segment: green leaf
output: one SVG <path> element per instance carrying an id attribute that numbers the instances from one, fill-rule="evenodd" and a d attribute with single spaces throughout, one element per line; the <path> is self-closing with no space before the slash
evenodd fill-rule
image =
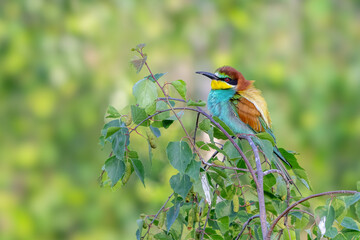
<path id="1" fill-rule="evenodd" d="M 157 73 L 155 74 L 154 75 L 155 79 L 158 80 L 167 73 Z M 145 79 L 149 79 L 150 81 L 155 82 L 155 81 L 151 75 L 149 75 L 145 77 Z"/>
<path id="2" fill-rule="evenodd" d="M 277 182 L 276 190 L 276 194 L 277 194 L 282 198 L 280 199 L 285 199 L 287 195 L 287 188 L 286 183 L 281 176 L 278 176 L 276 180 Z"/>
<path id="3" fill-rule="evenodd" d="M 225 179 L 229 178 L 228 177 L 227 173 L 223 171 L 225 170 L 224 169 L 220 169 L 215 167 L 210 170 L 214 171 L 220 176 Z"/>
<path id="4" fill-rule="evenodd" d="M 170 161 L 171 165 L 181 173 L 184 174 L 186 169 L 190 162 L 193 158 L 192 152 L 188 144 L 187 143 L 182 141 L 183 142 L 170 142 L 167 147 L 166 154 L 167 152 L 167 156 Z"/>
<path id="5" fill-rule="evenodd" d="M 172 236 L 170 235 L 172 234 L 166 234 L 165 232 L 161 232 L 154 235 L 154 237 L 155 239 L 160 240 L 173 240 Z"/>
<path id="6" fill-rule="evenodd" d="M 270 141 L 274 147 L 275 145 L 275 141 L 274 139 L 269 133 L 265 132 L 259 132 L 261 133 L 257 133 L 256 136 L 261 139 Z"/>
<path id="7" fill-rule="evenodd" d="M 207 119 L 202 120 L 199 124 L 199 126 L 200 130 L 201 130 L 207 133 L 210 129 L 211 128 L 210 121 L 210 120 L 206 118 Z"/>
<path id="8" fill-rule="evenodd" d="M 158 138 L 161 136 L 161 133 L 159 129 L 155 127 L 151 126 L 150 127 L 150 128 L 154 135 Z"/>
<path id="9" fill-rule="evenodd" d="M 155 100 L 152 104 L 146 107 L 145 106 L 145 111 L 147 115 L 151 115 L 155 113 L 156 111 L 156 102 Z"/>
<path id="10" fill-rule="evenodd" d="M 335 218 L 335 211 L 333 207 L 334 206 L 327 206 L 326 209 L 326 219 L 325 226 L 326 230 L 329 230 L 331 228 Z"/>
<path id="11" fill-rule="evenodd" d="M 223 178 L 219 175 L 217 173 L 208 171 L 208 174 L 212 180 L 222 188 L 225 188 L 224 178 Z"/>
<path id="12" fill-rule="evenodd" d="M 143 228 L 143 224 L 144 220 L 143 219 L 139 219 L 135 222 L 137 222 L 138 228 L 137 232 L 136 233 L 137 239 L 140 240 L 140 239 L 142 232 Z"/>
<path id="13" fill-rule="evenodd" d="M 335 238 L 332 239 L 335 240 L 350 240 L 348 239 L 355 240 L 355 239 L 358 240 L 360 237 L 360 233 L 358 231 L 348 230 L 350 229 L 345 229 L 340 232 L 339 233 Z"/>
<path id="14" fill-rule="evenodd" d="M 219 117 L 214 116 L 213 119 L 222 126 L 227 133 L 231 136 L 234 136 L 235 135 L 232 131 L 223 121 L 218 118 Z"/>
<path id="15" fill-rule="evenodd" d="M 166 225 L 167 231 L 169 231 L 171 227 L 177 218 L 179 214 L 180 208 L 180 203 L 176 203 L 175 205 L 170 208 L 167 212 L 166 217 Z"/>
<path id="16" fill-rule="evenodd" d="M 117 110 L 112 106 L 110 106 L 112 105 L 108 106 L 108 108 L 107 112 L 108 116 L 105 117 L 107 118 L 119 118 L 121 116 Z"/>
<path id="17" fill-rule="evenodd" d="M 135 84 L 133 88 L 133 95 L 135 96 L 137 104 L 138 104 L 140 108 L 146 108 L 154 104 L 154 103 L 157 99 L 158 95 L 156 85 L 155 83 L 147 79 L 142 79 Z"/>
<path id="18" fill-rule="evenodd" d="M 280 153 L 281 153 L 286 160 L 291 164 L 293 169 L 299 169 L 304 170 L 298 163 L 296 158 L 294 154 L 289 152 L 283 148 L 279 148 Z"/>
<path id="19" fill-rule="evenodd" d="M 122 159 L 123 159 L 125 151 L 127 145 L 129 145 L 129 132 L 127 128 L 120 128 L 120 130 L 119 130 L 111 136 L 113 138 L 112 143 L 112 148 L 113 152 L 117 158 Z"/>
<path id="20" fill-rule="evenodd" d="M 220 229 L 220 230 L 223 234 L 229 230 L 229 226 L 230 222 L 229 223 L 229 218 L 228 216 L 224 216 L 226 217 L 218 218 L 217 223 Z"/>
<path id="21" fill-rule="evenodd" d="M 196 146 L 203 150 L 208 151 L 210 151 L 210 149 L 208 145 L 203 141 L 197 141 L 196 144 Z"/>
<path id="22" fill-rule="evenodd" d="M 297 178 L 299 178 L 300 181 L 310 190 L 311 190 L 311 187 L 306 173 L 305 170 L 301 169 L 293 169 L 293 171 L 295 174 Z"/>
<path id="23" fill-rule="evenodd" d="M 155 116 L 154 115 L 154 120 L 162 120 L 166 119 L 170 117 L 170 111 L 166 111 L 166 112 L 161 113 Z M 168 105 L 163 101 L 157 101 L 156 106 L 156 110 L 159 111 L 165 110 L 168 109 Z"/>
<path id="24" fill-rule="evenodd" d="M 230 216 L 233 212 L 232 211 L 232 206 L 231 202 L 233 201 L 226 200 L 224 201 L 222 201 L 216 204 L 215 210 L 216 216 L 218 219 L 226 216 Z"/>
<path id="25" fill-rule="evenodd" d="M 135 59 L 131 61 L 131 63 L 134 67 L 136 71 L 136 73 L 139 73 L 141 70 L 143 66 L 146 62 L 147 58 L 147 56 L 142 57 L 144 58 Z"/>
<path id="26" fill-rule="evenodd" d="M 175 121 L 173 120 L 166 120 L 166 119 L 162 121 L 162 124 L 165 129 L 166 129 Z"/>
<path id="27" fill-rule="evenodd" d="M 359 220 L 360 218 L 360 202 L 357 202 L 355 205 L 355 212 Z"/>
<path id="28" fill-rule="evenodd" d="M 261 145 L 260 146 L 262 150 L 267 158 L 268 159 L 271 161 L 273 159 L 274 155 L 274 148 L 271 142 L 267 140 L 264 139 L 260 141 Z"/>
<path id="29" fill-rule="evenodd" d="M 125 165 L 123 160 L 116 157 L 117 156 L 112 156 L 105 161 L 105 170 L 107 173 L 112 183 L 111 186 L 112 187 L 120 180 L 125 172 Z"/>
<path id="30" fill-rule="evenodd" d="M 183 116 L 184 112 L 185 111 L 181 111 L 177 113 L 176 112 L 176 116 L 175 114 L 162 121 L 163 126 L 166 130 L 176 119 L 177 121 L 177 116 L 179 119 Z"/>
<path id="31" fill-rule="evenodd" d="M 182 80 L 177 80 L 172 82 L 171 81 L 171 85 L 175 86 L 174 87 L 178 92 L 183 99 L 186 100 L 186 91 L 187 91 L 186 87 L 186 83 Z"/>
<path id="32" fill-rule="evenodd" d="M 184 199 L 185 199 L 192 186 L 192 183 L 189 176 L 185 174 L 183 175 L 179 173 L 178 174 L 171 177 L 170 181 L 170 185 L 174 192 L 180 195 Z"/>
<path id="33" fill-rule="evenodd" d="M 136 174 L 139 178 L 143 184 L 145 188 L 144 177 L 145 174 L 144 167 L 141 161 L 135 158 L 131 158 L 131 161 L 134 168 Z"/>
<path id="34" fill-rule="evenodd" d="M 269 174 L 265 175 L 263 179 L 264 185 L 264 190 L 267 191 L 271 192 L 271 188 L 276 184 L 276 179 L 274 175 L 272 174 Z"/>
<path id="35" fill-rule="evenodd" d="M 327 230 L 325 234 L 325 236 L 330 238 L 334 238 L 338 233 L 337 229 L 335 227 L 331 227 L 328 229 Z"/>
<path id="36" fill-rule="evenodd" d="M 201 100 L 197 101 L 199 102 L 192 101 L 194 100 L 189 99 L 187 103 L 187 106 L 202 106 L 200 107 L 206 106 L 206 102 L 205 102 Z"/>
<path id="37" fill-rule="evenodd" d="M 113 135 L 115 133 L 121 128 L 119 127 L 110 127 L 107 129 L 106 138 L 105 136 L 106 139 Z"/>
<path id="38" fill-rule="evenodd" d="M 274 207 L 277 213 L 280 214 L 287 208 L 286 202 L 284 201 L 277 200 L 273 200 L 272 203 L 272 204 Z"/>
<path id="39" fill-rule="evenodd" d="M 349 217 L 344 217 L 343 221 L 341 223 L 342 226 L 348 229 L 355 230 L 355 231 L 359 231 L 359 223 L 358 223 L 353 219 Z"/>
<path id="40" fill-rule="evenodd" d="M 134 124 L 140 124 L 143 120 L 147 118 L 147 115 L 144 109 L 138 107 L 134 105 L 131 105 L 131 112 Z M 149 126 L 149 120 L 145 120 L 141 125 L 142 126 Z"/>
<path id="41" fill-rule="evenodd" d="M 101 135 L 105 137 L 107 134 L 108 129 L 111 127 L 125 127 L 124 123 L 119 119 L 116 119 L 111 121 L 107 123 L 106 123 L 101 131 Z M 111 139 L 107 139 L 107 141 L 111 142 L 113 140 Z"/>
<path id="42" fill-rule="evenodd" d="M 344 197 L 345 202 L 346 206 L 347 209 L 349 207 L 360 200 L 360 193 L 357 193 L 351 196 L 348 196 Z"/>
<path id="43" fill-rule="evenodd" d="M 337 219 L 341 218 L 339 217 L 347 212 L 343 211 L 345 210 L 345 202 L 340 198 L 333 198 L 331 202 L 331 206 L 333 206 L 335 211 L 335 218 Z"/>
<path id="44" fill-rule="evenodd" d="M 223 150 L 226 152 L 230 159 L 232 159 L 241 158 L 240 153 L 238 151 L 230 141 L 226 141 L 224 145 Z M 234 139 L 235 143 L 237 143 L 239 147 L 241 146 L 240 139 L 236 138 L 238 139 Z"/>
<path id="45" fill-rule="evenodd" d="M 217 127 L 215 125 L 213 128 L 214 136 L 215 138 L 224 140 L 228 140 L 227 136 Z"/>
<path id="46" fill-rule="evenodd" d="M 201 162 L 199 161 L 192 160 L 188 166 L 187 165 L 186 171 L 185 173 L 190 177 L 195 180 L 197 180 L 199 179 L 199 175 L 200 171 Z"/>

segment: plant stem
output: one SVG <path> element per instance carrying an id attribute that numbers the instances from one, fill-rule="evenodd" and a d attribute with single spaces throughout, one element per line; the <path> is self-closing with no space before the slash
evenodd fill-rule
<path id="1" fill-rule="evenodd" d="M 238 235 L 237 236 L 235 240 L 238 240 L 242 234 L 245 230 L 247 226 L 253 219 L 261 217 L 258 215 L 254 215 L 250 217 L 243 225 L 242 229 Z"/>
<path id="2" fill-rule="evenodd" d="M 263 238 L 264 239 L 267 234 L 267 233 L 266 210 L 265 205 L 263 181 L 264 174 L 262 170 L 260 156 L 259 157 L 259 152 L 257 147 L 251 138 L 251 137 L 246 135 L 244 137 L 249 143 L 253 151 L 255 159 L 256 164 L 257 176 L 258 182 L 257 189 L 259 204 L 260 220 Z"/>

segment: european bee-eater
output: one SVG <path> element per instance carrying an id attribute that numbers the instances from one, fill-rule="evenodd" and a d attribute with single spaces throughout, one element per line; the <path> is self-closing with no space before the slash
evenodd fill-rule
<path id="1" fill-rule="evenodd" d="M 246 80 L 240 72 L 229 66 L 224 66 L 216 70 L 215 73 L 204 72 L 200 71 L 195 73 L 201 74 L 211 79 L 211 90 L 208 96 L 208 108 L 212 115 L 218 117 L 236 134 L 254 134 L 266 131 L 273 137 L 275 143 L 275 138 L 271 130 L 271 121 L 267 107 L 267 104 L 260 91 L 253 86 L 253 81 Z M 285 174 L 291 183 L 291 178 L 282 163 L 276 159 L 278 158 L 291 167 L 291 165 L 281 154 L 276 146 L 274 146 L 274 152 L 277 157 L 273 157 L 273 160 L 276 167 Z"/>

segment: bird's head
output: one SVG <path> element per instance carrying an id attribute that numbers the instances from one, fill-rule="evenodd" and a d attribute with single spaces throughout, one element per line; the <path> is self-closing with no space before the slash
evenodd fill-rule
<path id="1" fill-rule="evenodd" d="M 251 85 L 253 81 L 246 80 L 242 74 L 240 72 L 233 68 L 229 66 L 224 66 L 220 68 L 219 68 L 213 73 L 206 72 L 200 71 L 196 72 L 197 74 L 201 74 L 211 79 L 212 80 L 211 84 L 211 88 L 214 90 L 221 90 L 233 88 L 237 90 L 235 91 L 240 91 L 248 89 Z"/>

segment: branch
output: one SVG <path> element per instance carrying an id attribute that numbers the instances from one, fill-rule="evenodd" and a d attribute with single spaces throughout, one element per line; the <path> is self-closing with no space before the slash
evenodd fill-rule
<path id="1" fill-rule="evenodd" d="M 300 200 L 294 203 L 282 212 L 274 221 L 270 227 L 266 237 L 267 240 L 270 240 L 270 238 L 274 228 L 281 218 L 285 215 L 296 206 L 301 203 L 310 199 L 322 196 L 340 194 L 354 194 L 358 193 L 357 191 L 345 190 L 340 190 L 336 191 L 333 191 L 325 192 L 317 194 L 311 195 Z"/>
<path id="2" fill-rule="evenodd" d="M 146 238 L 145 237 L 149 232 L 152 225 L 158 216 L 165 207 L 168 202 L 174 194 L 173 192 L 168 198 L 161 208 L 159 210 L 155 216 L 154 217 L 150 224 L 149 224 L 147 232 L 144 234 L 145 235 L 140 238 L 142 239 Z"/>
<path id="3" fill-rule="evenodd" d="M 201 235 L 201 240 L 203 240 L 205 232 L 206 227 L 209 217 L 211 209 L 211 204 L 208 208 L 208 210 L 206 218 L 203 229 Z"/>
<path id="4" fill-rule="evenodd" d="M 237 236 L 235 240 L 238 240 L 242 234 L 245 230 L 247 226 L 253 219 L 261 217 L 258 215 L 254 215 L 248 219 L 243 225 L 242 229 L 238 235 Z"/>
<path id="5" fill-rule="evenodd" d="M 256 164 L 257 175 L 258 181 L 257 189 L 259 204 L 260 220 L 262 232 L 262 236 L 266 236 L 267 232 L 266 212 L 264 195 L 263 182 L 264 173 L 263 173 L 261 165 L 261 162 L 258 149 L 254 142 L 253 141 L 250 136 L 246 135 L 241 137 L 245 138 L 248 141 L 254 153 L 255 160 Z"/>

